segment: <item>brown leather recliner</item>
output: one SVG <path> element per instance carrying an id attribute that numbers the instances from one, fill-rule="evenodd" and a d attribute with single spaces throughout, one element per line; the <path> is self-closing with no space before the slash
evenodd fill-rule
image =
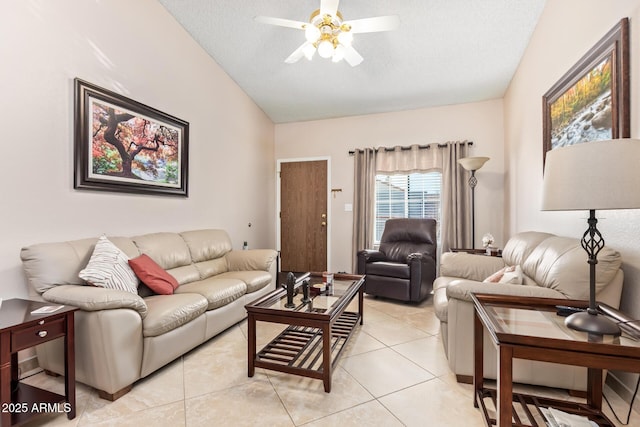
<path id="1" fill-rule="evenodd" d="M 366 274 L 364 291 L 368 294 L 411 302 L 420 302 L 430 295 L 436 275 L 436 221 L 432 219 L 390 219 L 386 221 L 381 240 L 379 250 L 366 249 L 358 252 L 358 274 Z"/>

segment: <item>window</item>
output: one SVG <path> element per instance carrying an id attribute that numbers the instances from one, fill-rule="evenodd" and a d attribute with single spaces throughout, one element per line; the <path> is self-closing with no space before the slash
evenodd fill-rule
<path id="1" fill-rule="evenodd" d="M 437 237 L 439 242 L 440 236 L 441 194 L 441 186 L 442 176 L 441 172 L 428 172 L 424 173 L 382 175 L 376 175 L 376 193 L 375 206 L 376 214 L 375 243 L 379 244 L 386 220 L 392 218 L 434 218 L 437 222 Z"/>

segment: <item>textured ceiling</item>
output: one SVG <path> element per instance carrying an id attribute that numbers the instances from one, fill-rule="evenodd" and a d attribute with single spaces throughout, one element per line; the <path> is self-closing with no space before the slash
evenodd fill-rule
<path id="1" fill-rule="evenodd" d="M 294 64 L 285 64 L 284 59 L 304 42 L 304 31 L 262 24 L 253 21 L 257 14 L 307 22 L 312 11 L 319 8 L 320 0 L 158 0 L 249 96 L 258 104 L 275 123 L 291 122 L 403 110 L 480 101 L 502 97 L 518 65 L 544 6 L 545 0 L 341 0 L 339 8 L 345 21 L 383 15 L 399 15 L 401 23 L 399 29 L 390 32 L 355 34 L 353 46 L 365 58 L 361 65 L 353 67 L 344 62 L 334 63 L 317 55 L 310 62 L 304 58 Z"/>

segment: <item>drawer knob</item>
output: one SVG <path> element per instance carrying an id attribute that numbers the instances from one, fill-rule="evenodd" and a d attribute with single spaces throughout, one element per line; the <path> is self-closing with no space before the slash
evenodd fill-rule
<path id="1" fill-rule="evenodd" d="M 38 334 L 39 337 L 43 338 L 47 335 L 47 331 L 39 331 Z"/>
<path id="2" fill-rule="evenodd" d="M 38 323 L 40 325 L 42 325 L 46 322 L 44 320 L 40 320 Z"/>

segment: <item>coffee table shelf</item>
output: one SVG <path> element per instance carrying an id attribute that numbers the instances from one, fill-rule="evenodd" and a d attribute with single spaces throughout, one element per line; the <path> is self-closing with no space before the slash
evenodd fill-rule
<path id="1" fill-rule="evenodd" d="M 584 416 L 597 423 L 598 426 L 605 427 L 614 427 L 610 420 L 598 410 L 591 407 L 585 403 L 575 402 L 542 397 L 520 393 L 513 393 L 512 402 L 512 413 L 514 425 L 521 426 L 546 427 L 546 423 L 541 408 L 547 408 L 552 407 L 568 413 Z M 498 407 L 498 390 L 491 388 L 484 388 L 477 393 L 477 399 L 481 410 L 488 425 L 498 425 L 496 418 L 491 416 L 490 410 L 487 406 L 485 399 L 489 399 L 493 404 L 494 409 Z"/>
<path id="2" fill-rule="evenodd" d="M 323 341 L 322 330 L 318 328 L 299 326 L 289 326 L 262 349 L 256 356 L 255 367 L 272 368 L 275 364 L 279 367 L 285 366 L 294 369 L 317 372 L 316 378 L 322 379 L 323 368 L 322 364 L 323 352 Z M 360 318 L 358 313 L 344 312 L 334 323 L 331 333 L 331 357 L 332 363 L 334 366 L 338 359 Z"/>

